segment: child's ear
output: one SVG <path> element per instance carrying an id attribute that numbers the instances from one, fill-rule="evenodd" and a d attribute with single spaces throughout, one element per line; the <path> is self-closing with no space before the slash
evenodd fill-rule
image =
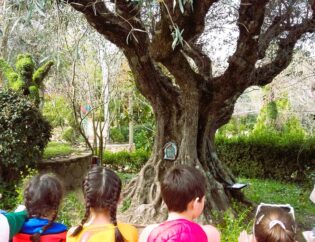
<path id="1" fill-rule="evenodd" d="M 198 197 L 191 201 L 192 205 L 193 217 L 195 218 L 199 217 L 202 212 L 204 208 L 204 201 L 205 197 L 200 198 Z"/>
<path id="2" fill-rule="evenodd" d="M 200 202 L 201 202 L 199 197 L 198 197 L 194 199 L 192 204 L 193 206 L 193 208 L 197 208 L 199 206 Z"/>
<path id="3" fill-rule="evenodd" d="M 195 208 L 200 209 L 201 206 L 203 210 L 203 206 L 205 197 L 200 198 L 198 197 L 194 199 L 192 205 L 193 203 L 193 208 L 195 209 L 197 209 Z"/>

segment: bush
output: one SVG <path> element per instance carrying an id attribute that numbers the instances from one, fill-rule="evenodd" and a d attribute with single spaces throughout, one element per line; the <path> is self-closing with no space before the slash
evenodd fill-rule
<path id="1" fill-rule="evenodd" d="M 121 169 L 125 171 L 131 172 L 135 172 L 139 171 L 149 158 L 150 153 L 146 151 L 142 150 L 138 150 L 134 152 L 131 152 L 123 151 L 115 153 L 107 151 L 104 152 L 104 156 L 103 157 L 104 163 L 109 165 L 113 167 L 114 169 L 119 170 Z"/>
<path id="2" fill-rule="evenodd" d="M 289 134 L 280 136 L 270 131 L 271 132 L 264 132 L 246 137 L 247 136 L 242 136 L 231 138 L 218 137 L 216 140 L 216 144 L 219 158 L 229 167 L 236 176 L 242 176 L 252 178 L 267 178 L 285 181 L 307 181 L 315 169 L 313 164 L 315 155 L 315 139 L 313 138 L 305 139 L 297 135 Z"/>
<path id="3" fill-rule="evenodd" d="M 16 173 L 16 179 L 12 180 L 8 182 L 0 182 L 0 193 L 4 196 L 0 200 L 0 208 L 8 211 L 12 210 L 18 206 L 16 205 L 23 204 L 24 197 L 23 199 L 23 197 L 24 189 L 26 185 L 30 178 L 37 174 L 37 170 L 34 169 L 27 166 L 25 166 L 24 169 L 19 171 L 19 173 Z"/>
<path id="4" fill-rule="evenodd" d="M 136 148 L 137 149 L 142 149 L 148 151 L 150 151 L 152 148 L 154 141 L 154 127 L 148 123 L 147 124 L 141 125 L 136 125 L 134 131 L 134 140 Z"/>
<path id="5" fill-rule="evenodd" d="M 229 209 L 223 213 L 223 217 L 221 214 L 216 215 L 215 213 L 214 217 L 214 221 L 218 222 L 217 227 L 220 230 L 221 234 L 221 241 L 223 242 L 238 241 L 238 236 L 240 235 L 241 231 L 246 230 L 250 233 L 252 233 L 251 229 L 252 227 L 253 222 L 251 219 L 251 212 L 252 208 L 245 208 L 239 207 L 235 202 L 232 207 L 236 213 L 236 215 L 233 214 L 232 209 Z"/>
<path id="6" fill-rule="evenodd" d="M 128 127 L 124 127 L 120 128 L 116 127 L 110 129 L 110 139 L 111 139 L 113 143 L 123 143 L 128 142 Z"/>
<path id="7" fill-rule="evenodd" d="M 62 139 L 72 144 L 76 143 L 76 142 L 80 136 L 71 126 L 70 128 L 66 129 L 64 133 L 62 135 Z"/>
<path id="8" fill-rule="evenodd" d="M 51 125 L 43 117 L 39 110 L 29 101 L 25 97 L 13 92 L 13 91 L 0 90 L 0 157 L 1 165 L 5 167 L 13 165 L 16 167 L 21 167 L 27 164 L 33 164 L 36 162 L 41 160 L 45 146 L 46 146 L 51 136 Z"/>
<path id="9" fill-rule="evenodd" d="M 68 120 L 69 116 L 72 112 L 71 108 L 68 105 L 64 97 L 58 96 L 53 96 L 45 98 L 43 113 L 44 117 L 50 122 L 53 127 L 63 127 L 67 125 Z"/>

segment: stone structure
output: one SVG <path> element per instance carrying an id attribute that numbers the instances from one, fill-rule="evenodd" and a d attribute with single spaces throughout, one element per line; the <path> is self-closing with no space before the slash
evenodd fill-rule
<path id="1" fill-rule="evenodd" d="M 128 144 L 106 144 L 106 151 L 114 152 L 114 153 L 122 151 L 132 152 L 135 151 L 136 147 L 135 149 L 135 144 L 133 143 L 132 145 Z"/>
<path id="2" fill-rule="evenodd" d="M 89 168 L 90 167 L 92 154 L 90 153 L 84 153 L 77 155 L 73 155 L 69 157 L 63 158 L 65 157 L 59 158 L 54 158 L 42 161 L 38 164 L 38 168 L 40 172 L 52 172 L 58 175 L 63 181 L 66 189 L 70 190 L 81 187 L 83 179 Z"/>

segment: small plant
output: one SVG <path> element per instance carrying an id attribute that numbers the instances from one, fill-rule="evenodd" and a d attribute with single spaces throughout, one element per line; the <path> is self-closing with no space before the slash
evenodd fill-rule
<path id="1" fill-rule="evenodd" d="M 124 200 L 123 199 L 122 205 L 120 209 L 120 212 L 124 212 L 128 210 L 131 204 L 131 199 L 129 198 Z"/>
<path id="2" fill-rule="evenodd" d="M 252 223 L 250 216 L 252 208 L 245 208 L 237 206 L 235 202 L 232 207 L 233 207 L 234 211 L 236 211 L 236 215 L 234 215 L 231 209 L 228 210 L 223 213 L 223 217 L 220 218 L 218 214 L 214 214 L 214 219 L 220 223 L 217 226 L 221 233 L 221 241 L 224 242 L 238 241 L 238 237 L 241 232 L 241 231 L 246 230 L 251 233 Z"/>
<path id="3" fill-rule="evenodd" d="M 15 205 L 23 204 L 24 202 L 24 189 L 29 180 L 39 172 L 35 169 L 34 169 L 27 166 L 26 167 L 24 171 L 20 171 L 20 176 L 21 178 L 18 184 L 16 185 L 15 186 L 15 191 L 17 195 L 15 202 Z"/>
<path id="4" fill-rule="evenodd" d="M 83 200 L 81 200 L 80 201 L 78 192 L 70 192 L 64 197 L 63 202 L 59 210 L 57 220 L 69 227 L 79 224 L 84 214 L 85 209 Z"/>

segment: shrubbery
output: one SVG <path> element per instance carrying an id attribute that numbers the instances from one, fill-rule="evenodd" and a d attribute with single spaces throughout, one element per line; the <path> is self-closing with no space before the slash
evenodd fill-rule
<path id="1" fill-rule="evenodd" d="M 315 168 L 314 164 L 315 160 L 315 138 L 304 139 L 303 137 L 297 135 L 289 134 L 280 136 L 272 132 L 261 132 L 263 133 L 247 136 L 241 136 L 233 138 L 228 138 L 218 137 L 216 140 L 217 149 L 219 158 L 228 165 L 234 175 L 255 178 L 270 178 L 279 180 L 294 181 L 304 181 L 308 179 L 311 174 L 315 172 Z"/>
<path id="2" fill-rule="evenodd" d="M 311 177 L 315 172 L 315 138 L 311 139 L 302 139 L 292 136 L 279 136 L 273 133 L 265 133 L 261 136 L 253 135 L 248 137 L 242 136 L 235 138 L 227 138 L 220 136 L 216 139 L 216 144 L 219 158 L 231 169 L 234 175 L 239 176 L 253 178 L 266 178 L 289 181 L 307 181 L 312 182 Z M 132 153 L 125 151 L 115 153 L 109 152 L 105 152 L 104 157 L 104 162 L 112 166 L 114 169 L 131 172 L 138 172 L 150 156 L 150 152 L 142 150 L 138 150 Z"/>
<path id="3" fill-rule="evenodd" d="M 28 164 L 33 164 L 41 159 L 43 154 L 44 149 L 48 142 L 51 136 L 51 125 L 43 117 L 39 110 L 25 97 L 13 92 L 13 91 L 0 90 L 0 156 L 1 166 L 8 167 L 6 166 L 13 165 L 18 168 Z"/>
<path id="4" fill-rule="evenodd" d="M 131 152 L 123 151 L 115 153 L 107 151 L 105 152 L 103 157 L 104 163 L 109 165 L 113 167 L 114 169 L 119 170 L 130 172 L 135 172 L 139 171 L 149 158 L 150 154 L 149 152 L 142 150 L 138 150 L 134 152 Z"/>
<path id="5" fill-rule="evenodd" d="M 154 141 L 154 128 L 150 123 L 146 123 L 148 124 L 136 125 L 134 127 L 134 142 L 137 149 L 142 149 L 147 151 L 151 151 Z M 116 127 L 110 129 L 110 138 L 113 143 L 128 143 L 129 135 L 128 127 L 124 126 L 120 128 Z"/>

